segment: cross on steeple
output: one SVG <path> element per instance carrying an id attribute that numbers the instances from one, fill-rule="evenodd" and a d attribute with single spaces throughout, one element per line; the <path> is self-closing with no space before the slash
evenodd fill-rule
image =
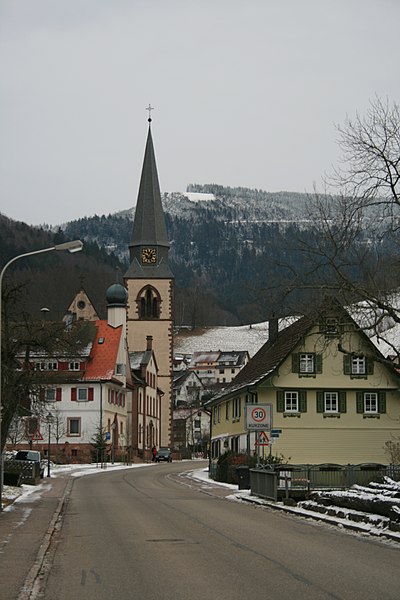
<path id="1" fill-rule="evenodd" d="M 151 113 L 152 110 L 154 110 L 153 106 L 152 108 L 151 106 L 150 102 L 148 106 L 146 109 L 149 113 L 148 123 L 152 122 Z"/>

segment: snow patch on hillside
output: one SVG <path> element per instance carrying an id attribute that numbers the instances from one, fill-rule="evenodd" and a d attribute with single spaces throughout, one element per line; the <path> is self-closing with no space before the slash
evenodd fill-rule
<path id="1" fill-rule="evenodd" d="M 174 341 L 174 350 L 176 354 L 193 354 L 194 352 L 221 351 L 225 352 L 235 350 L 248 351 L 251 358 L 268 340 L 268 322 L 263 322 L 250 325 L 231 327 L 224 326 L 207 328 L 197 330 L 181 329 L 176 335 Z M 279 323 L 279 330 L 283 329 L 296 320 L 294 317 L 289 319 L 281 319 Z"/>

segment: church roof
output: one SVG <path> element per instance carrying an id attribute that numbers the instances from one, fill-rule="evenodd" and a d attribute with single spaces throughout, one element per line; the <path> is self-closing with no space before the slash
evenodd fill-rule
<path id="1" fill-rule="evenodd" d="M 133 226 L 132 239 L 129 246 L 131 263 L 125 276 L 127 278 L 168 278 L 173 278 L 168 262 L 169 243 L 162 204 L 152 137 L 150 125 L 148 133 L 137 202 Z M 157 248 L 157 259 L 155 263 L 143 265 L 140 259 L 140 249 L 147 246 Z"/>
<path id="2" fill-rule="evenodd" d="M 150 126 L 149 128 L 142 171 L 137 202 L 133 227 L 132 240 L 130 246 L 155 245 L 169 248 L 169 244 L 162 205 L 154 150 Z"/>

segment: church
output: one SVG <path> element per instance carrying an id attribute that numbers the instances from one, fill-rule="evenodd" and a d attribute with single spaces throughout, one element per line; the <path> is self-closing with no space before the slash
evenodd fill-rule
<path id="1" fill-rule="evenodd" d="M 11 445 L 15 448 L 33 447 L 47 456 L 50 448 L 50 456 L 58 462 L 78 462 L 131 459 L 149 460 L 152 447 L 170 447 L 172 440 L 173 332 L 173 290 L 174 278 L 168 262 L 169 244 L 162 205 L 151 128 L 150 118 L 130 247 L 130 265 L 124 276 L 124 285 L 115 283 L 105 292 L 107 303 L 107 318 L 102 321 L 82 286 L 71 303 L 64 321 L 66 332 L 76 328 L 86 335 L 84 351 L 67 357 L 64 350 L 45 357 L 42 352 L 31 356 L 31 368 L 40 371 L 41 388 L 38 398 L 34 393 L 30 399 L 30 417 L 18 420 Z M 100 436 L 100 430 L 105 439 L 105 447 L 97 458 L 93 441 Z"/>
<path id="2" fill-rule="evenodd" d="M 130 265 L 124 277 L 125 286 L 128 292 L 127 321 L 127 343 L 129 352 L 143 351 L 147 346 L 149 337 L 152 337 L 152 347 L 158 367 L 158 387 L 162 393 L 161 402 L 160 431 L 155 446 L 169 446 L 171 441 L 172 423 L 173 345 L 173 288 L 174 278 L 168 262 L 169 244 L 162 205 L 156 162 L 151 130 L 151 117 L 149 117 L 149 127 L 136 208 L 131 242 L 129 247 L 130 253 Z"/>

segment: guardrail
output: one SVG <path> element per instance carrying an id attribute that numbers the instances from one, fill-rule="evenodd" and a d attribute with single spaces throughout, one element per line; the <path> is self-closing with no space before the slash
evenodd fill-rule
<path id="1" fill-rule="evenodd" d="M 251 493 L 263 497 L 272 497 L 276 500 L 278 496 L 293 496 L 308 495 L 312 490 L 331 489 L 350 489 L 354 484 L 366 485 L 373 481 L 381 481 L 386 476 L 398 481 L 400 480 L 400 465 L 385 465 L 365 463 L 357 465 L 322 464 L 318 465 L 280 465 L 280 466 L 251 469 Z M 272 478 L 276 478 L 276 489 L 271 482 Z"/>
<path id="2" fill-rule="evenodd" d="M 251 493 L 261 497 L 275 499 L 279 496 L 295 496 L 308 495 L 312 490 L 329 489 L 350 489 L 354 484 L 367 485 L 372 481 L 382 481 L 383 477 L 387 476 L 400 482 L 400 465 L 385 465 L 373 463 L 366 463 L 355 465 L 342 465 L 330 463 L 316 465 L 266 465 L 254 468 L 248 467 L 250 473 L 249 477 Z M 245 478 L 244 470 L 245 465 L 210 464 L 210 477 L 216 480 L 231 483 L 239 483 L 239 489 L 244 487 L 238 479 L 238 472 L 240 472 L 240 477 L 244 482 Z"/>

